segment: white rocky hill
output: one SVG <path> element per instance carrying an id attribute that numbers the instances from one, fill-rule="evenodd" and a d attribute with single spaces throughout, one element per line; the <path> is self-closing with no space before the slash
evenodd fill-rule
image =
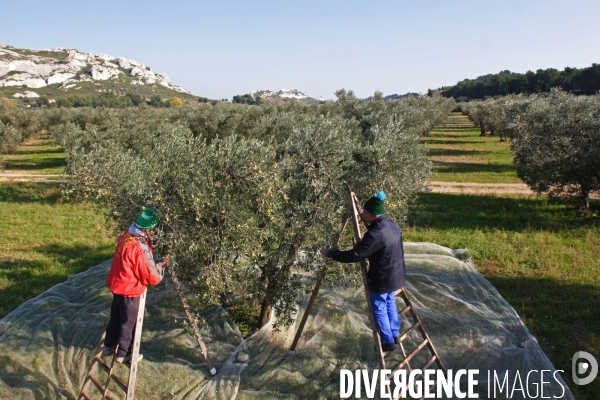
<path id="1" fill-rule="evenodd" d="M 255 99 L 259 97 L 261 98 L 268 99 L 283 98 L 294 99 L 304 101 L 326 101 L 323 97 L 314 98 L 296 89 L 289 90 L 285 89 L 282 89 L 276 92 L 269 90 L 259 90 L 251 92 L 250 95 Z"/>
<path id="2" fill-rule="evenodd" d="M 118 81 L 131 85 L 160 85 L 168 89 L 187 94 L 191 92 L 172 83 L 167 76 L 156 73 L 149 67 L 135 61 L 126 59 L 122 57 L 114 57 L 104 54 L 95 55 L 83 53 L 73 49 L 32 50 L 26 49 L 20 49 L 0 44 L 0 87 L 14 87 L 34 89 L 39 89 L 54 85 L 63 90 L 78 89 L 86 82 L 97 84 L 102 81 Z M 34 90 L 29 90 L 22 93 L 14 93 L 12 97 L 37 97 L 38 93 Z"/>

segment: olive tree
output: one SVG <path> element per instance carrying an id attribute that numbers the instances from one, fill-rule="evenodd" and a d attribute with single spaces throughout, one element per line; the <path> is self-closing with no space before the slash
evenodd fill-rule
<path id="1" fill-rule="evenodd" d="M 235 292 L 243 293 L 262 306 L 258 325 L 264 325 L 276 311 L 279 323 L 288 324 L 297 307 L 298 270 L 311 268 L 319 247 L 333 242 L 339 229 L 345 206 L 346 192 L 342 182 L 348 181 L 362 199 L 381 189 L 390 195 L 389 212 L 402 223 L 408 204 L 425 185 L 432 169 L 418 135 L 430 121 L 420 120 L 413 104 L 406 102 L 384 102 L 376 98 L 353 105 L 355 113 L 346 113 L 341 105 L 263 105 L 259 107 L 243 105 L 209 106 L 192 109 L 142 109 L 128 115 L 121 110 L 96 111 L 88 117 L 72 118 L 51 130 L 68 152 L 69 193 L 102 204 L 121 231 L 146 207 L 151 207 L 160 215 L 158 251 L 173 254 L 180 276 L 205 304 L 218 304 Z M 347 273 L 340 267 L 339 274 Z"/>
<path id="2" fill-rule="evenodd" d="M 17 129 L 10 125 L 6 125 L 0 120 L 0 154 L 7 154 L 16 152 L 18 150 L 21 140 L 21 134 Z"/>
<path id="3" fill-rule="evenodd" d="M 513 138 L 512 147 L 515 157 L 514 161 L 519 175 L 535 192 L 553 195 L 574 195 L 584 210 L 589 210 L 589 196 L 591 192 L 600 190 L 600 96 L 576 96 L 554 89 L 547 97 L 531 96 L 528 101 L 519 103 L 509 114 L 511 119 L 510 126 Z"/>

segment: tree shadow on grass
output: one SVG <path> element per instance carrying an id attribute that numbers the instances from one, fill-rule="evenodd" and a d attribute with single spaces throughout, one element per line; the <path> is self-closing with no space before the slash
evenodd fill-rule
<path id="1" fill-rule="evenodd" d="M 24 302 L 38 295 L 58 283 L 65 281 L 69 274 L 79 273 L 112 257 L 113 246 L 96 247 L 80 244 L 66 245 L 57 243 L 37 247 L 35 251 L 44 257 L 38 260 L 13 259 L 0 261 L 0 273 L 8 282 L 7 286 L 0 290 L 0 296 L 3 300 L 0 304 L 0 319 Z"/>
<path id="2" fill-rule="evenodd" d="M 435 137 L 428 137 L 430 138 L 424 140 L 427 144 L 432 145 L 448 145 L 467 144 L 471 145 L 480 144 L 484 142 L 479 142 L 471 140 L 465 140 L 461 139 L 453 140 L 440 140 Z"/>
<path id="3" fill-rule="evenodd" d="M 410 206 L 408 220 L 410 226 L 443 230 L 464 229 L 499 229 L 519 232 L 531 229 L 540 229 L 557 231 L 594 225 L 596 218 L 593 214 L 582 214 L 566 203 L 539 197 L 500 197 L 489 195 L 476 195 L 432 193 L 421 193 L 415 203 Z M 592 208 L 598 208 L 600 202 L 592 201 Z"/>
<path id="4" fill-rule="evenodd" d="M 499 173 L 512 172 L 516 172 L 516 168 L 511 164 L 500 164 L 476 163 L 454 162 L 441 161 L 435 160 L 433 163 L 437 172 L 445 173 L 462 172 L 469 172 L 473 173 L 480 172 L 495 172 Z"/>
<path id="5" fill-rule="evenodd" d="M 572 383 L 572 358 L 574 353 L 581 350 L 591 353 L 596 359 L 600 359 L 600 288 L 594 285 L 570 283 L 548 278 L 517 277 L 513 278 L 490 275 L 486 277 L 519 314 L 528 328 L 538 341 L 542 349 L 551 360 L 556 369 L 564 370 L 563 377 L 577 399 L 595 399 L 600 390 L 600 379 L 596 379 L 593 383 L 585 386 L 578 386 Z"/>
<path id="6" fill-rule="evenodd" d="M 0 202 L 19 203 L 31 203 L 54 204 L 60 200 L 62 196 L 60 183 L 11 183 L 9 184 L 4 184 L 0 183 Z"/>
<path id="7" fill-rule="evenodd" d="M 23 170 L 32 171 L 49 169 L 54 168 L 66 167 L 67 165 L 65 158 L 43 158 L 45 159 L 25 160 L 5 160 L 4 165 L 5 170 Z"/>
<path id="8" fill-rule="evenodd" d="M 61 148 L 44 148 L 36 150 L 34 149 L 28 149 L 28 146 L 21 146 L 19 149 L 18 154 L 21 155 L 42 154 L 61 154 L 65 153 L 65 150 Z"/>
<path id="9" fill-rule="evenodd" d="M 430 156 L 484 156 L 489 154 L 489 151 L 481 150 L 466 150 L 462 149 L 442 148 L 436 148 L 434 149 L 428 149 L 427 155 Z"/>

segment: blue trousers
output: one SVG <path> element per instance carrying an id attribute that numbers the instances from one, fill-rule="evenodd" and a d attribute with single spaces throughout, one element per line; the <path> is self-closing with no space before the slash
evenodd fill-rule
<path id="1" fill-rule="evenodd" d="M 401 324 L 395 300 L 395 291 L 384 293 L 377 293 L 370 291 L 371 302 L 376 324 L 379 330 L 382 344 L 390 344 L 394 342 L 394 338 L 398 336 Z"/>

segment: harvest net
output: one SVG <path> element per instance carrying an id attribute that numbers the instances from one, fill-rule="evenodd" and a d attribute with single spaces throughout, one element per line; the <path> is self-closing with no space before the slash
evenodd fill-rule
<path id="1" fill-rule="evenodd" d="M 275 332 L 271 323 L 244 340 L 223 308 L 212 308 L 199 313 L 203 319 L 202 334 L 211 357 L 219 373 L 211 379 L 199 353 L 196 341 L 185 327 L 183 311 L 170 280 L 166 278 L 161 284 L 148 290 L 141 350 L 145 357 L 138 367 L 136 399 L 293 399 L 340 398 L 340 370 L 378 369 L 362 286 L 353 287 L 323 286 L 311 312 L 295 354 L 287 354 L 300 318 L 288 329 Z M 533 395 L 540 382 L 540 374 L 532 374 L 527 383 L 525 378 L 530 370 L 549 370 L 544 377 L 544 395 L 560 397 L 565 389 L 564 399 L 575 398 L 557 373 L 560 384 L 552 378 L 554 367 L 514 310 L 473 266 L 467 250 L 453 250 L 430 243 L 405 243 L 408 294 L 442 361 L 448 369 L 480 369 L 478 378 L 480 398 L 487 398 L 488 370 L 495 371 L 501 381 L 506 375 L 512 389 L 517 373 Z M 109 314 L 112 297 L 104 282 L 110 264 L 110 260 L 77 275 L 26 302 L 0 321 L 0 398 L 37 399 L 73 399 L 78 395 Z M 423 340 L 415 329 L 405 342 L 408 353 Z M 397 349 L 386 357 L 388 368 L 399 364 L 403 357 Z M 420 369 L 430 354 L 424 348 L 410 365 Z M 237 355 L 242 350 L 250 355 L 250 361 L 238 362 Z M 310 294 L 305 292 L 298 316 L 302 316 Z M 413 323 L 410 317 L 402 319 L 403 332 Z M 521 390 L 512 393 L 512 398 L 524 398 Z M 123 375 L 129 370 L 119 366 Z M 399 308 L 403 307 L 402 300 L 397 299 Z"/>

